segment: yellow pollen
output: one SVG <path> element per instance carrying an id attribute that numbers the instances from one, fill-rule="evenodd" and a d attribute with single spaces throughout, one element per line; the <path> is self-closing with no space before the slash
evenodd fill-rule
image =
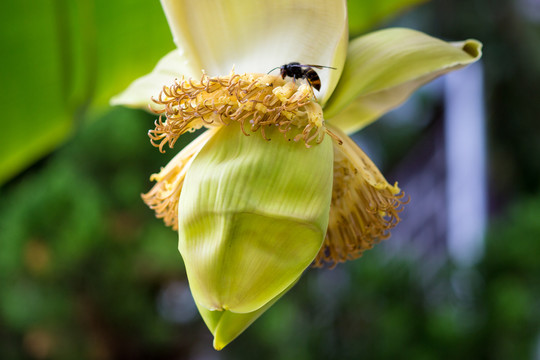
<path id="1" fill-rule="evenodd" d="M 374 244 L 389 237 L 391 229 L 400 221 L 399 214 L 407 202 L 402 200 L 404 195 L 397 185 L 390 185 L 376 167 L 360 148 L 348 137 L 343 134 L 343 146 L 334 146 L 334 179 L 328 230 L 322 247 L 313 263 L 313 267 L 322 267 L 326 265 L 333 267 L 342 262 L 360 257 L 365 250 L 372 248 Z M 333 129 L 338 136 L 342 135 L 338 129 Z"/>
<path id="2" fill-rule="evenodd" d="M 304 84 L 299 85 L 293 82 L 286 81 L 279 76 L 266 74 L 249 74 L 240 75 L 232 72 L 228 76 L 210 77 L 203 73 L 200 80 L 187 79 L 183 77 L 170 86 L 164 86 L 157 99 L 152 99 L 157 106 L 153 111 L 161 116 L 155 121 L 155 129 L 149 131 L 150 142 L 162 152 L 167 143 L 171 149 L 179 136 L 186 132 L 191 132 L 202 127 L 213 127 L 225 125 L 235 121 L 240 123 L 242 132 L 247 136 L 252 132 L 260 131 L 264 139 L 268 140 L 265 134 L 265 128 L 272 126 L 277 127 L 284 136 L 291 134 L 292 140 L 297 141 L 303 140 L 307 148 L 312 142 L 320 143 L 327 133 L 337 142 L 341 143 L 340 139 L 325 127 L 321 105 L 317 103 L 311 86 Z"/>
<path id="3" fill-rule="evenodd" d="M 143 201 L 156 213 L 156 217 L 163 219 L 166 226 L 170 226 L 174 230 L 178 230 L 178 204 L 184 180 L 188 170 L 193 160 L 204 145 L 216 132 L 217 128 L 206 131 L 180 151 L 159 173 L 151 175 L 150 180 L 157 182 L 148 193 L 142 195 Z"/>

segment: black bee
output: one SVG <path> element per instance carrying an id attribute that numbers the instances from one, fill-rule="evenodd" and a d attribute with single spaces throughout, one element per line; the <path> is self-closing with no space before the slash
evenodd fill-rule
<path id="1" fill-rule="evenodd" d="M 269 73 L 279 68 L 280 70 L 280 74 L 283 79 L 287 76 L 292 77 L 294 80 L 299 79 L 306 79 L 310 86 L 311 86 L 320 92 L 321 82 L 319 77 L 317 73 L 313 68 L 321 69 L 323 68 L 327 68 L 336 70 L 336 68 L 327 66 L 317 65 L 300 64 L 299 62 L 290 62 L 290 63 L 277 67 L 273 69 L 268 72 Z"/>

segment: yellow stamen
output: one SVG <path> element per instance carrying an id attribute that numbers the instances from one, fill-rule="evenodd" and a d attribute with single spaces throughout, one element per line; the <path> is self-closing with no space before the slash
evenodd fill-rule
<path id="1" fill-rule="evenodd" d="M 322 267 L 326 265 L 333 267 L 342 262 L 360 257 L 364 250 L 372 248 L 374 244 L 390 236 L 389 230 L 395 226 L 400 220 L 398 215 L 405 203 L 401 200 L 405 194 L 398 188 L 397 183 L 393 186 L 388 183 L 377 168 L 359 147 L 346 134 L 340 134 L 340 130 L 332 128 L 343 141 L 343 146 L 334 146 L 334 179 L 329 224 L 325 240 L 313 264 L 314 267 Z"/>
<path id="2" fill-rule="evenodd" d="M 277 126 L 285 137 L 290 131 L 294 131 L 293 141 L 303 140 L 308 148 L 313 140 L 319 144 L 323 139 L 326 132 L 338 142 L 341 140 L 325 128 L 322 109 L 316 101 L 312 87 L 306 84 L 298 85 L 293 82 L 287 82 L 278 76 L 265 74 L 248 74 L 240 75 L 233 72 L 229 75 L 221 77 L 210 77 L 203 73 L 200 81 L 182 78 L 170 86 L 165 86 L 157 99 L 152 99 L 159 107 L 153 111 L 161 115 L 155 123 L 155 129 L 148 131 L 152 144 L 164 152 L 163 147 L 168 143 L 171 149 L 179 136 L 188 131 L 193 131 L 202 127 L 212 127 L 226 125 L 233 121 L 241 123 L 241 128 L 245 135 L 249 135 L 246 130 L 253 132 L 259 131 L 266 140 L 265 129 L 270 126 Z"/>
<path id="3" fill-rule="evenodd" d="M 158 173 L 151 176 L 149 180 L 157 182 L 148 193 L 142 195 L 143 200 L 150 208 L 156 212 L 156 217 L 163 219 L 166 226 L 171 226 L 174 230 L 178 230 L 178 203 L 181 191 L 186 174 L 196 154 L 198 154 L 206 142 L 213 136 L 217 129 L 209 129 L 189 144 L 179 153 Z"/>

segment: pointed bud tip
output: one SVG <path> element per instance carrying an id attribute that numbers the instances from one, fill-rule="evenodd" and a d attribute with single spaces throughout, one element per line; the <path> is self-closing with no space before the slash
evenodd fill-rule
<path id="1" fill-rule="evenodd" d="M 213 346 L 215 350 L 220 351 L 227 345 L 229 344 L 222 341 L 216 337 L 213 342 Z"/>

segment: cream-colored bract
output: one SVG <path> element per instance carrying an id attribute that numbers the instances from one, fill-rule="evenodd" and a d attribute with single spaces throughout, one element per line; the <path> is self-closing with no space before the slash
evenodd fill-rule
<path id="1" fill-rule="evenodd" d="M 403 194 L 397 186 L 389 184 L 377 168 L 346 134 L 362 128 L 407 99 L 415 89 L 441 75 L 478 60 L 481 55 L 481 44 L 473 39 L 458 43 L 448 43 L 413 30 L 399 28 L 376 31 L 348 42 L 346 0 L 161 0 L 178 49 L 164 57 L 152 72 L 131 84 L 127 89 L 112 100 L 112 104 L 147 108 L 152 102 L 160 116 L 150 134 L 153 143 L 163 151 L 166 144 L 171 147 L 182 133 L 203 127 L 209 128 L 151 179 L 158 183 L 143 198 L 163 221 L 179 231 L 179 249 L 183 257 L 192 292 L 203 319 L 214 336 L 214 348 L 221 349 L 235 338 L 297 282 L 303 271 L 311 264 L 332 266 L 359 256 L 376 242 L 389 236 L 389 231 L 399 220 Z M 322 84 L 320 93 L 315 92 L 305 80 L 280 79 L 279 74 L 265 75 L 270 70 L 293 61 L 333 67 L 337 69 L 316 69 Z M 233 80 L 241 77 L 245 83 L 237 84 Z"/>
<path id="2" fill-rule="evenodd" d="M 295 61 L 307 64 L 315 64 L 334 67 L 338 70 L 326 69 L 320 72 L 322 86 L 319 98 L 324 103 L 336 85 L 341 73 L 345 59 L 348 39 L 348 32 L 346 0 L 317 0 L 227 1 L 203 0 L 191 1 L 161 0 L 177 46 L 182 49 L 191 64 L 205 70 L 208 75 L 215 76 L 227 74 L 234 65 L 236 73 L 266 73 L 277 66 Z"/>
<path id="3" fill-rule="evenodd" d="M 185 56 L 181 49 L 175 49 L 163 57 L 157 64 L 152 72 L 136 80 L 125 90 L 111 99 L 111 105 L 122 105 L 134 108 L 141 108 L 147 110 L 151 102 L 151 98 L 159 93 L 162 89 L 164 85 L 172 84 L 174 80 L 182 75 L 195 77 L 200 74 L 200 69 L 195 69 Z"/>

